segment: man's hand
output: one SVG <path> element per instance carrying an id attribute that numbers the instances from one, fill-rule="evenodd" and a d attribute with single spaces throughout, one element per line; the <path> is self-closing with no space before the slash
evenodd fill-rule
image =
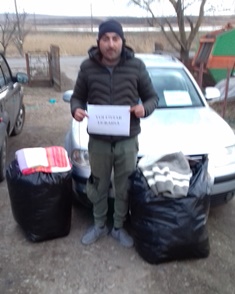
<path id="1" fill-rule="evenodd" d="M 74 113 L 74 117 L 76 121 L 77 120 L 79 122 L 80 122 L 85 118 L 83 117 L 88 117 L 88 116 L 85 110 L 81 109 L 82 108 L 77 108 Z"/>
<path id="2" fill-rule="evenodd" d="M 136 114 L 134 115 L 138 118 L 141 118 L 145 116 L 145 112 L 144 108 L 142 104 L 137 104 L 139 105 L 136 105 L 132 107 L 131 106 L 130 112 Z"/>

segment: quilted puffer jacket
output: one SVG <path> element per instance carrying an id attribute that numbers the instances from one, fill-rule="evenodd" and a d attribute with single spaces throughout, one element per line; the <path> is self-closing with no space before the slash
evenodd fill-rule
<path id="1" fill-rule="evenodd" d="M 120 62 L 110 71 L 106 66 L 101 63 L 101 57 L 98 47 L 93 47 L 88 51 L 89 57 L 81 65 L 71 99 L 71 112 L 73 116 L 76 109 L 79 108 L 86 109 L 87 104 L 106 105 L 127 105 L 132 106 L 137 105 L 141 101 L 145 110 L 145 116 L 149 116 L 157 106 L 158 102 L 158 98 L 153 86 L 150 78 L 143 61 L 134 56 L 134 51 L 129 47 L 125 46 L 123 49 Z M 131 114 L 130 129 L 130 137 L 138 135 L 140 132 L 140 119 Z M 96 138 L 112 141 L 116 141 L 126 139 L 126 137 L 88 134 Z"/>

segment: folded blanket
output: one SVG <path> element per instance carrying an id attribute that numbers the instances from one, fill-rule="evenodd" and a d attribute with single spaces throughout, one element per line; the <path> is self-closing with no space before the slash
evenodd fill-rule
<path id="1" fill-rule="evenodd" d="M 168 154 L 164 156 L 159 158 L 154 162 L 153 157 L 149 158 L 143 158 L 140 160 L 138 165 L 146 179 L 150 187 L 153 191 L 155 195 L 160 195 L 173 198 L 185 197 L 188 193 L 189 185 L 192 174 L 189 163 L 187 159 L 182 152 L 175 152 L 177 153 Z"/>
<path id="2" fill-rule="evenodd" d="M 21 172 L 25 175 L 37 172 L 53 173 L 56 172 L 65 172 L 71 170 L 72 165 L 69 160 L 67 152 L 63 147 L 59 146 L 53 146 L 49 147 L 42 148 L 44 147 L 24 148 L 19 150 L 15 152 L 15 157 L 19 165 Z"/>

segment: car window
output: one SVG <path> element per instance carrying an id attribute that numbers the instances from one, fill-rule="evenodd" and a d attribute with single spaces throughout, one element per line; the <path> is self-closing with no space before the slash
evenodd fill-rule
<path id="1" fill-rule="evenodd" d="M 12 81 L 11 74 L 9 69 L 4 59 L 0 56 L 0 88 L 3 89 Z"/>
<path id="2" fill-rule="evenodd" d="M 5 80 L 1 67 L 0 68 L 0 90 L 4 88 L 6 84 Z"/>
<path id="3" fill-rule="evenodd" d="M 189 107 L 202 106 L 204 105 L 201 99 L 199 94 L 194 86 L 192 81 L 184 70 L 180 68 L 148 68 L 149 73 L 154 87 L 159 97 L 159 107 L 165 108 L 176 107 Z"/>

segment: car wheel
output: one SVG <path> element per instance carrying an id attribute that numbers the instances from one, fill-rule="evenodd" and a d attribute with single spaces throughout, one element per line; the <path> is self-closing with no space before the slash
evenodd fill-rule
<path id="1" fill-rule="evenodd" d="M 17 120 L 16 120 L 14 128 L 11 134 L 11 136 L 14 136 L 20 134 L 23 128 L 25 120 L 25 107 L 23 103 L 21 107 L 21 108 L 17 117 Z"/>
<path id="2" fill-rule="evenodd" d="M 0 151 L 0 181 L 3 181 L 5 179 L 6 173 L 6 161 L 7 145 L 7 136 L 6 134 L 2 145 Z"/>

